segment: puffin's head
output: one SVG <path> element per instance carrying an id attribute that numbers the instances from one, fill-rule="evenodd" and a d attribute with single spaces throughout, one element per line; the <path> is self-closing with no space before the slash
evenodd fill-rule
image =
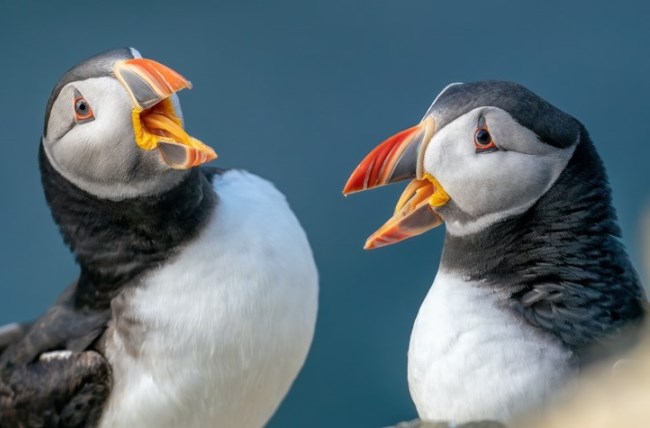
<path id="1" fill-rule="evenodd" d="M 420 123 L 386 140 L 371 152 L 353 172 L 344 189 L 344 195 L 407 179 L 412 179 L 398 202 L 393 217 L 368 239 L 365 248 L 370 249 L 391 244 L 422 233 L 446 221 L 448 232 L 454 235 L 465 235 L 474 233 L 500 220 L 526 211 L 551 187 L 567 164 L 579 139 L 581 124 L 517 83 L 485 81 L 465 84 L 458 83 L 447 86 L 436 98 Z"/>
<path id="2" fill-rule="evenodd" d="M 157 62 L 145 59 L 132 47 L 105 52 L 82 62 L 64 74 L 53 90 L 47 106 L 42 144 L 49 161 L 60 174 L 82 189 L 98 197 L 117 200 L 130 197 L 160 193 L 174 186 L 185 176 L 190 168 L 217 158 L 212 149 L 186 133 L 184 129 L 181 109 L 176 92 L 191 87 L 190 82 L 173 70 Z"/>

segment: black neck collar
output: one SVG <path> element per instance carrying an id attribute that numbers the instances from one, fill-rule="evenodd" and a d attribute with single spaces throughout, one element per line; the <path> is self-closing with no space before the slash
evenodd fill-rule
<path id="1" fill-rule="evenodd" d="M 198 168 L 193 169 L 187 177 L 175 187 L 162 194 L 116 201 L 98 198 L 82 190 L 67 180 L 52 167 L 41 144 L 39 156 L 42 182 L 48 204 L 66 244 L 71 248 L 81 268 L 74 304 L 78 307 L 87 307 L 93 309 L 106 309 L 117 292 L 144 272 L 160 265 L 175 254 L 182 245 L 196 236 L 210 217 L 217 201 L 217 197 L 207 176 Z"/>
<path id="2" fill-rule="evenodd" d="M 441 260 L 441 269 L 457 273 L 464 278 L 493 288 L 503 296 L 503 305 L 523 318 L 531 325 L 555 336 L 571 349 L 580 349 L 617 330 L 630 321 L 642 319 L 644 313 L 643 304 L 644 296 L 636 274 L 619 239 L 620 233 L 604 168 L 587 133 L 583 127 L 580 140 L 569 163 L 551 189 L 528 211 L 495 224 L 480 232 L 469 236 L 455 237 L 447 233 Z"/>

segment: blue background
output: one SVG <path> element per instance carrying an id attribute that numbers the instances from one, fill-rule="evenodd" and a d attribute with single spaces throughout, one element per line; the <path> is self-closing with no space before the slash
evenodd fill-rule
<path id="1" fill-rule="evenodd" d="M 367 152 L 386 137 L 418 122 L 438 91 L 450 82 L 492 79 L 517 80 L 586 124 L 607 166 L 625 239 L 636 263 L 639 259 L 639 219 L 649 197 L 650 61 L 650 2 L 505 2 L 468 2 L 348 0 L 290 1 L 222 1 L 203 4 L 175 1 L 45 2 L 0 0 L 0 181 L 0 237 L 0 323 L 37 317 L 78 272 L 54 225 L 42 195 L 36 158 L 46 100 L 60 75 L 83 58 L 112 47 L 131 46 L 179 71 L 194 82 L 194 90 L 180 94 L 189 132 L 214 147 L 220 155 L 217 166 L 246 168 L 272 180 L 287 196 L 311 239 L 321 274 L 320 312 L 315 341 L 304 369 L 270 427 L 376 427 L 415 417 L 406 382 L 406 354 L 412 322 L 436 272 L 443 234 L 442 228 L 401 244 L 367 253 L 361 249 L 365 238 L 389 216 L 403 186 L 396 186 L 344 199 L 339 193 L 349 173 Z"/>

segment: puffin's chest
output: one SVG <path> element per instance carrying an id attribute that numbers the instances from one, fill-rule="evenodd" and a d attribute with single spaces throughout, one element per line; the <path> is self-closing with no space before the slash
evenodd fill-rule
<path id="1" fill-rule="evenodd" d="M 113 325 L 106 343 L 106 354 L 113 368 L 114 386 L 102 422 L 105 427 L 140 426 L 175 427 L 231 426 L 246 427 L 262 426 L 274 411 L 302 365 L 312 338 L 317 307 L 317 275 L 309 246 L 303 231 L 280 193 L 261 179 L 234 171 L 228 173 L 218 181 L 220 201 L 213 219 L 202 233 L 167 264 L 149 274 L 139 286 L 125 292 L 113 305 Z"/>
<path id="2" fill-rule="evenodd" d="M 526 326 L 523 322 L 499 307 L 498 295 L 484 287 L 467 282 L 452 274 L 440 271 L 437 275 L 432 287 L 420 309 L 412 333 L 409 352 L 409 388 L 421 418 L 431 420 L 439 419 L 461 421 L 487 419 L 506 420 L 529 407 L 539 404 L 549 392 L 560 386 L 568 378 L 570 352 Z"/>

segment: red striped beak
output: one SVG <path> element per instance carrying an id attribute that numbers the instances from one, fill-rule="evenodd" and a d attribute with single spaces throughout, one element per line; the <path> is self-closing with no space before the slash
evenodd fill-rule
<path id="1" fill-rule="evenodd" d="M 345 195 L 408 179 L 412 179 L 400 198 L 393 215 L 385 224 L 369 237 L 364 248 L 372 249 L 392 244 L 425 232 L 441 224 L 443 220 L 435 211 L 435 207 L 444 205 L 450 198 L 437 180 L 421 170 L 422 160 L 426 146 L 434 134 L 435 124 L 431 117 L 427 117 L 420 124 L 398 133 L 383 142 L 367 155 L 351 175 L 342 191 Z"/>
<path id="2" fill-rule="evenodd" d="M 367 155 L 352 173 L 343 190 L 344 195 L 370 189 L 403 180 L 416 178 L 418 173 L 417 166 L 421 163 L 419 157 L 421 152 L 420 147 L 432 137 L 434 128 L 433 119 L 426 119 L 419 124 L 398 133 L 383 142 Z"/>

